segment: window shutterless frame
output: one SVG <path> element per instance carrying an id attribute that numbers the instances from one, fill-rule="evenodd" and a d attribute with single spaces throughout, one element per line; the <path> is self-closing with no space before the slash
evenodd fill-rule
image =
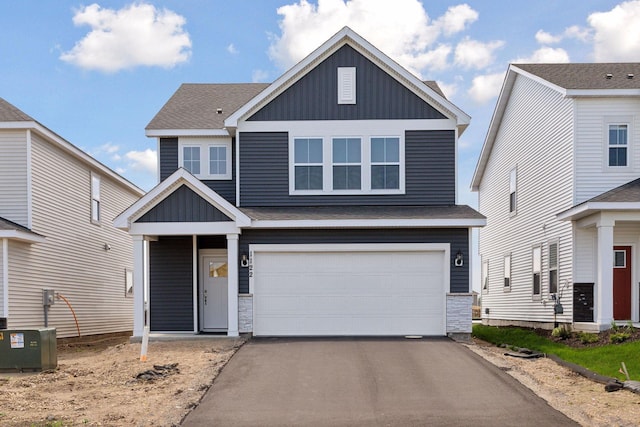
<path id="1" fill-rule="evenodd" d="M 532 294 L 534 298 L 540 298 L 541 294 L 541 287 L 542 249 L 540 245 L 537 245 L 532 247 Z"/>
<path id="2" fill-rule="evenodd" d="M 512 257 L 510 253 L 504 256 L 504 279 L 503 288 L 505 292 L 510 291 L 512 283 L 511 282 L 511 267 Z"/>
<path id="3" fill-rule="evenodd" d="M 179 138 L 178 157 L 178 166 L 183 168 L 191 173 L 198 178 L 204 180 L 228 180 L 232 179 L 232 142 L 230 138 L 206 138 L 185 137 Z"/>
<path id="4" fill-rule="evenodd" d="M 95 224 L 100 224 L 101 218 L 101 180 L 100 176 L 97 175 L 92 172 L 91 175 L 91 186 L 90 190 L 91 194 L 91 222 Z"/>

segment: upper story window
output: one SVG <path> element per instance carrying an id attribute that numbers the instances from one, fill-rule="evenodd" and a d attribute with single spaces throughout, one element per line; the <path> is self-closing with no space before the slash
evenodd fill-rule
<path id="1" fill-rule="evenodd" d="M 613 167 L 624 167 L 628 165 L 628 126 L 625 124 L 609 124 L 608 129 L 608 166 Z"/>
<path id="2" fill-rule="evenodd" d="M 349 194 L 404 194 L 404 153 L 403 138 L 396 136 L 382 137 L 361 135 L 363 136 L 333 137 L 294 137 L 290 143 L 290 193 L 296 195 Z"/>
<path id="3" fill-rule="evenodd" d="M 510 171 L 509 186 L 509 212 L 511 216 L 515 215 L 517 211 L 517 169 L 515 168 Z"/>
<path id="4" fill-rule="evenodd" d="M 294 141 L 294 163 L 295 185 L 295 190 L 321 190 L 323 187 L 323 140 L 320 138 L 296 138 Z"/>
<path id="5" fill-rule="evenodd" d="M 361 138 L 334 138 L 332 142 L 333 168 L 333 190 L 357 190 L 361 189 Z"/>
<path id="6" fill-rule="evenodd" d="M 372 189 L 398 189 L 400 182 L 400 158 L 399 154 L 400 150 L 400 145 L 399 138 L 395 137 L 389 137 L 385 138 L 371 138 L 371 185 Z"/>
<path id="7" fill-rule="evenodd" d="M 179 167 L 182 167 L 200 179 L 213 180 L 224 180 L 232 178 L 231 145 L 231 140 L 227 138 L 179 138 Z"/>
<path id="8" fill-rule="evenodd" d="M 99 176 L 91 173 L 91 222 L 99 224 L 101 219 L 101 209 L 100 188 L 101 180 Z"/>
<path id="9" fill-rule="evenodd" d="M 532 292 L 534 296 L 540 296 L 541 292 L 541 246 L 534 246 L 532 249 L 532 280 L 533 288 Z"/>

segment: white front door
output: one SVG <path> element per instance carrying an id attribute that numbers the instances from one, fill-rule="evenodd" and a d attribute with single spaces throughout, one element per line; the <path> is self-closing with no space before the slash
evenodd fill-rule
<path id="1" fill-rule="evenodd" d="M 200 317 L 201 325 L 200 329 L 203 331 L 215 332 L 226 331 L 228 327 L 228 265 L 226 252 L 213 255 L 206 254 L 201 256 L 200 273 L 201 282 L 200 291 Z"/>

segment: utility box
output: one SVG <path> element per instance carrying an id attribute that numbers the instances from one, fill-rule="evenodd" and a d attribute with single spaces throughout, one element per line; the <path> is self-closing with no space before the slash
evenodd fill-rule
<path id="1" fill-rule="evenodd" d="M 0 330 L 0 371 L 38 371 L 55 369 L 57 366 L 57 351 L 56 328 L 45 328 L 43 329 L 8 329 Z"/>

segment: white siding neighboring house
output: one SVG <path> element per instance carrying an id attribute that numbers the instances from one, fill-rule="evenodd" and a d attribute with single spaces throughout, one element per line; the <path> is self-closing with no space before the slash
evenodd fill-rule
<path id="1" fill-rule="evenodd" d="M 132 240 L 129 235 L 113 227 L 113 218 L 140 197 L 144 192 L 4 100 L 0 99 L 0 318 L 10 329 L 44 327 L 43 289 L 51 289 L 68 300 L 75 312 L 82 335 L 98 334 L 132 330 L 133 295 L 125 293 L 125 273 L 133 269 Z M 77 328 L 71 310 L 61 298 L 56 298 L 48 314 L 48 325 L 57 328 L 58 337 L 77 336 Z"/>
<path id="2" fill-rule="evenodd" d="M 640 155 L 640 63 L 596 64 L 513 64 L 509 68 L 472 181 L 472 189 L 479 192 L 479 211 L 487 217 L 487 226 L 480 231 L 480 251 L 482 266 L 482 314 L 484 323 L 494 325 L 511 324 L 550 328 L 556 323 L 572 324 L 576 329 L 601 330 L 608 328 L 613 321 L 639 321 L 639 307 L 640 194 Z M 562 305 L 561 313 L 554 309 L 558 302 Z"/>

